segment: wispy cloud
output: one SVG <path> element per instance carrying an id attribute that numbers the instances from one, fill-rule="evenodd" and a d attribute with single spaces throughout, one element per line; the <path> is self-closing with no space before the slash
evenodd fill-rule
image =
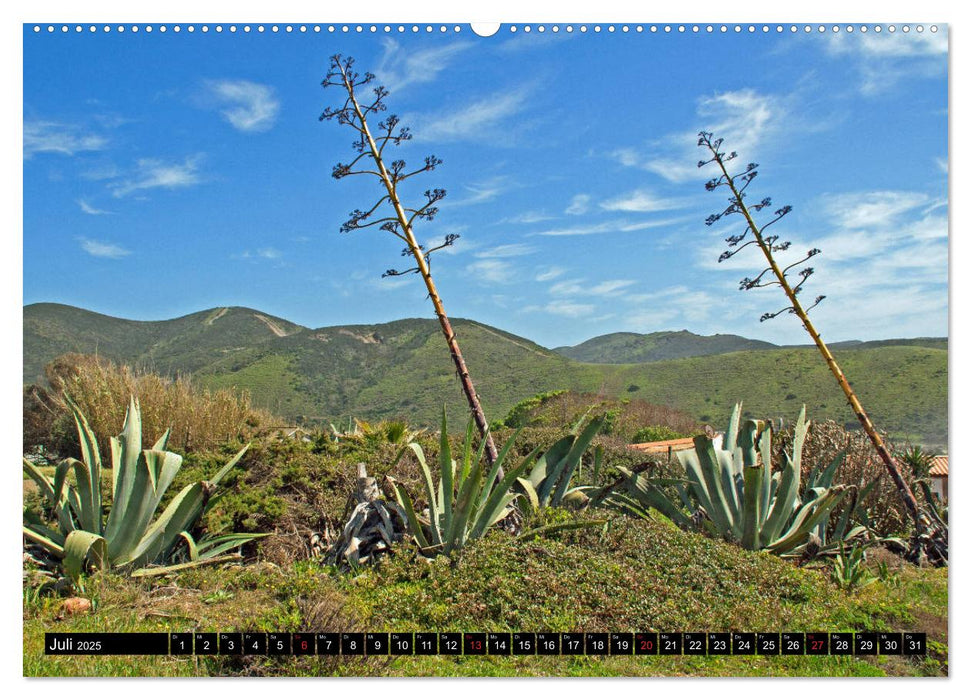
<path id="1" fill-rule="evenodd" d="M 447 45 L 418 50 L 412 48 L 404 49 L 398 41 L 386 37 L 382 42 L 384 52 L 374 72 L 381 82 L 391 91 L 399 91 L 410 85 L 433 82 L 441 71 L 445 70 L 455 58 L 472 46 L 472 42 L 455 42 Z"/>
<path id="2" fill-rule="evenodd" d="M 220 113 L 236 129 L 243 132 L 262 132 L 271 129 L 280 112 L 280 103 L 271 86 L 243 80 L 221 80 L 207 82 L 208 91 L 217 103 L 224 106 Z"/>
<path id="3" fill-rule="evenodd" d="M 566 271 L 566 269 L 558 266 L 551 266 L 537 273 L 534 279 L 538 282 L 544 282 L 553 280 L 563 275 Z"/>
<path id="4" fill-rule="evenodd" d="M 551 236 L 572 236 L 604 234 L 622 232 L 631 232 L 668 226 L 682 221 L 682 219 L 666 219 L 639 222 L 617 221 L 612 221 L 595 224 L 553 229 L 538 232 L 530 235 Z"/>
<path id="5" fill-rule="evenodd" d="M 504 218 L 498 223 L 511 224 L 529 224 L 538 223 L 555 219 L 557 217 L 546 214 L 541 211 L 528 211 L 520 214 Z"/>
<path id="6" fill-rule="evenodd" d="M 589 209 L 591 198 L 589 194 L 577 194 L 572 198 L 568 207 L 566 208 L 564 213 L 570 215 L 581 215 L 587 212 Z"/>
<path id="7" fill-rule="evenodd" d="M 484 281 L 494 283 L 506 283 L 512 281 L 515 276 L 515 271 L 508 263 L 498 259 L 490 258 L 485 258 L 474 261 L 465 268 L 468 275 L 480 281 Z"/>
<path id="8" fill-rule="evenodd" d="M 540 312 L 571 318 L 582 318 L 591 316 L 597 308 L 592 304 L 564 300 L 562 301 L 552 301 L 545 305 L 530 305 L 522 308 L 522 311 L 527 313 Z"/>
<path id="9" fill-rule="evenodd" d="M 507 258 L 528 255 L 537 251 L 538 247 L 520 243 L 504 244 L 487 250 L 483 250 L 476 253 L 474 257 L 481 258 Z"/>
<path id="10" fill-rule="evenodd" d="M 589 284 L 583 279 L 558 282 L 549 288 L 550 294 L 554 296 L 581 296 L 586 295 L 604 297 L 617 297 L 623 295 L 630 286 L 636 284 L 634 280 L 613 279 L 594 284 Z"/>
<path id="11" fill-rule="evenodd" d="M 829 33 L 826 48 L 829 54 L 842 60 L 854 60 L 860 75 L 859 90 L 865 96 L 871 96 L 891 91 L 903 79 L 913 77 L 936 77 L 947 69 L 948 37 L 947 28 L 943 26 L 936 32 L 925 31 L 921 33 L 913 32 L 905 34 L 901 32 Z"/>
<path id="12" fill-rule="evenodd" d="M 698 126 L 688 131 L 672 134 L 643 148 L 622 147 L 608 154 L 622 165 L 646 170 L 676 184 L 698 178 L 697 132 L 702 128 L 712 131 L 749 159 L 756 157 L 756 153 L 763 144 L 776 138 L 792 123 L 790 117 L 791 111 L 787 99 L 776 95 L 763 94 L 749 87 L 702 97 L 697 103 Z"/>
<path id="13" fill-rule="evenodd" d="M 415 134 L 423 140 L 443 142 L 467 140 L 487 140 L 495 144 L 499 140 L 508 141 L 518 129 L 503 128 L 507 119 L 522 112 L 527 107 L 530 88 L 522 87 L 514 90 L 505 90 L 488 96 L 446 113 L 437 112 L 433 115 L 419 115 L 413 118 Z"/>
<path id="14" fill-rule="evenodd" d="M 230 256 L 235 259 L 240 259 L 257 260 L 261 259 L 268 260 L 278 260 L 283 257 L 283 253 L 277 249 L 272 247 L 262 247 L 252 251 L 248 249 L 234 255 Z"/>
<path id="15" fill-rule="evenodd" d="M 26 160 L 38 153 L 51 153 L 72 156 L 78 153 L 104 150 L 108 145 L 108 140 L 104 137 L 85 130 L 77 126 L 47 121 L 29 121 L 24 123 L 23 132 L 23 153 Z"/>
<path id="16" fill-rule="evenodd" d="M 130 255 L 131 251 L 115 244 L 95 240 L 82 237 L 78 239 L 83 250 L 94 257 L 113 259 L 118 259 Z"/>
<path id="17" fill-rule="evenodd" d="M 86 200 L 80 199 L 77 202 L 80 208 L 85 214 L 94 215 L 103 215 L 112 214 L 113 212 L 92 207 Z"/>
<path id="18" fill-rule="evenodd" d="M 464 194 L 455 199 L 444 200 L 449 207 L 456 207 L 474 205 L 492 201 L 508 188 L 509 182 L 505 176 L 496 176 L 480 182 L 462 186 Z"/>
<path id="19" fill-rule="evenodd" d="M 640 189 L 600 203 L 600 207 L 608 211 L 637 212 L 655 212 L 681 208 L 684 204 L 683 200 L 672 198 L 665 198 L 659 197 L 648 190 Z"/>
<path id="20" fill-rule="evenodd" d="M 203 181 L 199 172 L 199 167 L 203 157 L 199 154 L 185 158 L 182 162 L 168 162 L 158 159 L 139 159 L 133 173 L 130 177 L 108 184 L 113 196 L 120 198 L 136 192 L 160 188 L 165 189 L 174 189 L 187 187 Z"/>

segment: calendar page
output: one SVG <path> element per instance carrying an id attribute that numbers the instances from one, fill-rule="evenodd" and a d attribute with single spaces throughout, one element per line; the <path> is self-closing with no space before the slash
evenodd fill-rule
<path id="1" fill-rule="evenodd" d="M 947 23 L 793 23 L 117 22 L 23 23 L 23 675 L 32 677 L 611 676 L 948 676 L 949 31 Z"/>

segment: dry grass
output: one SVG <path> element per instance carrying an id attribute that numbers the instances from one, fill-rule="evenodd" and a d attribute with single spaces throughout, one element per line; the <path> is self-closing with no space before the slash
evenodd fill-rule
<path id="1" fill-rule="evenodd" d="M 171 379 L 153 373 L 143 372 L 93 356 L 71 354 L 55 359 L 45 370 L 51 390 L 34 388 L 29 396 L 25 393 L 25 425 L 42 423 L 42 419 L 29 417 L 40 411 L 51 415 L 50 442 L 56 446 L 59 438 L 72 440 L 74 430 L 64 396 L 69 396 L 79 407 L 106 449 L 108 436 L 116 434 L 123 424 L 130 397 L 135 396 L 140 402 L 144 438 L 153 441 L 171 427 L 169 448 L 181 452 L 212 447 L 225 442 L 249 439 L 265 427 L 282 424 L 268 413 L 251 405 L 249 395 L 228 390 L 210 390 L 197 387 L 186 377 Z M 35 410 L 28 413 L 27 398 Z"/>

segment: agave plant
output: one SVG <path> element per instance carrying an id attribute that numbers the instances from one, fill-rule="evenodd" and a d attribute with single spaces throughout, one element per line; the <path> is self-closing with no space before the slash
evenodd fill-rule
<path id="1" fill-rule="evenodd" d="M 795 428 L 792 454 L 783 454 L 781 470 L 773 473 L 771 463 L 771 428 L 763 421 L 741 420 L 741 404 L 735 404 L 727 431 L 720 437 L 695 436 L 693 450 L 678 453 L 678 458 L 685 470 L 687 479 L 683 482 L 653 480 L 642 474 L 628 480 L 628 494 L 643 505 L 656 509 L 682 527 L 689 528 L 701 522 L 713 533 L 750 550 L 764 550 L 783 556 L 802 553 L 812 537 L 816 547 L 824 545 L 830 513 L 854 487 L 832 484 L 832 479 L 843 457 L 842 452 L 821 472 L 812 471 L 805 490 L 800 494 L 801 454 L 809 424 L 803 407 Z M 840 541 L 862 534 L 862 529 L 847 530 L 850 515 L 846 512 L 835 530 Z M 678 491 L 680 504 L 676 504 L 658 487 L 674 483 Z"/>
<path id="2" fill-rule="evenodd" d="M 500 480 L 499 473 L 518 432 L 502 448 L 486 473 L 483 459 L 486 441 L 482 441 L 477 451 L 473 449 L 474 423 L 470 420 L 467 427 L 461 459 L 453 460 L 447 433 L 447 420 L 443 409 L 441 425 L 439 461 L 440 479 L 436 485 L 421 446 L 413 441 L 401 449 L 395 464 L 409 448 L 414 454 L 422 471 L 428 508 L 427 515 L 421 517 L 416 513 L 412 500 L 404 488 L 392 481 L 396 498 L 406 514 L 410 531 L 425 555 L 449 554 L 464 547 L 467 543 L 482 536 L 487 529 L 510 514 L 514 501 L 520 496 L 511 489 L 516 482 L 536 460 L 537 450 L 528 455 L 518 467 L 508 470 Z"/>
<path id="3" fill-rule="evenodd" d="M 865 553 L 864 548 L 856 544 L 848 554 L 842 545 L 834 560 L 831 575 L 833 582 L 840 588 L 846 590 L 861 589 L 876 582 L 878 578 L 873 576 L 867 569 L 865 565 Z"/>
<path id="4" fill-rule="evenodd" d="M 590 489 L 586 487 L 570 487 L 573 477 L 581 463 L 582 458 L 593 439 L 599 432 L 605 420 L 605 415 L 592 420 L 581 433 L 579 429 L 583 422 L 583 418 L 574 426 L 570 433 L 556 442 L 544 453 L 538 457 L 528 477 L 517 479 L 518 486 L 522 490 L 531 511 L 535 512 L 542 508 L 559 507 L 565 504 L 583 506 L 591 501 L 587 493 Z M 599 462 L 602 458 L 602 449 L 596 452 L 595 478 L 599 470 Z"/>
<path id="5" fill-rule="evenodd" d="M 132 396 L 121 434 L 110 439 L 112 463 L 111 477 L 113 498 L 110 511 L 102 504 L 101 485 L 102 463 L 97 440 L 85 417 L 73 403 L 69 402 L 78 431 L 83 460 L 67 459 L 58 464 L 52 479 L 24 458 L 24 472 L 36 483 L 54 515 L 56 527 L 50 527 L 38 513 L 25 508 L 23 516 L 23 532 L 28 540 L 62 561 L 65 573 L 76 581 L 88 563 L 102 569 L 140 569 L 132 575 L 144 575 L 221 560 L 220 555 L 262 535 L 236 534 L 208 537 L 196 542 L 188 531 L 204 511 L 222 478 L 236 465 L 247 449 L 248 444 L 209 480 L 190 484 L 175 496 L 157 518 L 156 513 L 168 489 L 182 465 L 182 456 L 166 450 L 169 430 L 149 449 L 142 449 L 141 416 L 138 401 Z M 184 545 L 188 553 L 187 562 L 172 564 L 173 558 Z M 149 564 L 171 565 L 146 569 Z"/>

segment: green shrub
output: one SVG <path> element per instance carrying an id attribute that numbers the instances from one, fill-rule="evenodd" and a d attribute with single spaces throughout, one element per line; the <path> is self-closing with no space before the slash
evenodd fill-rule
<path id="1" fill-rule="evenodd" d="M 642 428 L 635 432 L 631 440 L 634 444 L 664 441 L 687 437 L 689 437 L 667 426 L 661 425 L 654 425 Z"/>

